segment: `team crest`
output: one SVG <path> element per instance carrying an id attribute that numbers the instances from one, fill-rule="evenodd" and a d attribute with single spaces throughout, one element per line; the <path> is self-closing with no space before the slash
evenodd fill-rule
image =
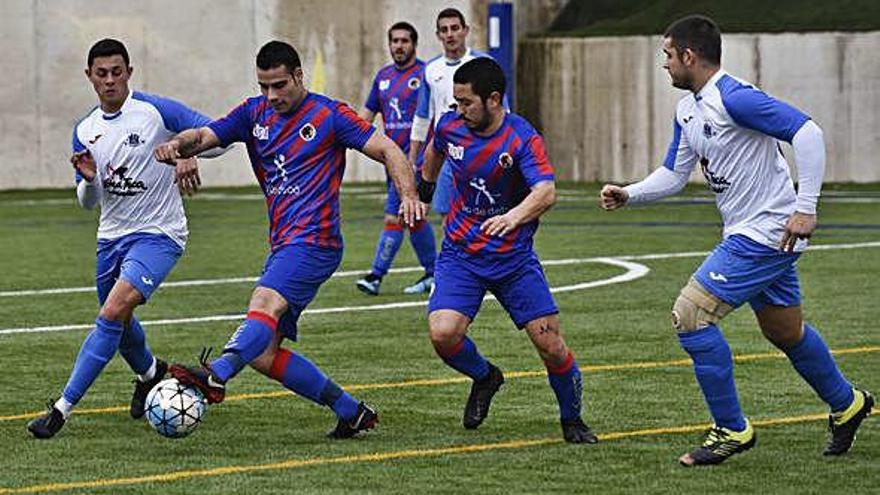
<path id="1" fill-rule="evenodd" d="M 498 164 L 504 169 L 508 169 L 513 166 L 513 158 L 509 153 L 505 152 L 499 156 Z"/>
<path id="2" fill-rule="evenodd" d="M 125 140 L 125 144 L 130 147 L 136 147 L 142 144 L 143 142 L 140 136 L 135 132 L 131 132 Z"/>
<path id="3" fill-rule="evenodd" d="M 303 140 L 308 142 L 313 140 L 316 135 L 316 129 L 311 123 L 307 123 L 301 127 L 299 133 L 300 136 Z"/>
<path id="4" fill-rule="evenodd" d="M 704 123 L 703 129 L 703 133 L 706 138 L 711 138 L 717 134 L 717 133 L 713 127 L 708 123 Z"/>
<path id="5" fill-rule="evenodd" d="M 420 80 L 418 77 L 414 77 L 409 79 L 407 83 L 408 86 L 411 90 L 415 90 L 419 88 L 421 84 Z"/>

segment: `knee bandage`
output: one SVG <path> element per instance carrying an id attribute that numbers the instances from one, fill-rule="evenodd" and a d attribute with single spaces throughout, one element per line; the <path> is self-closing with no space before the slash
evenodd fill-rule
<path id="1" fill-rule="evenodd" d="M 710 325 L 718 323 L 722 318 L 731 312 L 734 308 L 710 293 L 692 277 L 682 290 L 673 307 L 672 314 L 673 327 L 679 332 L 686 332 L 695 331 Z"/>

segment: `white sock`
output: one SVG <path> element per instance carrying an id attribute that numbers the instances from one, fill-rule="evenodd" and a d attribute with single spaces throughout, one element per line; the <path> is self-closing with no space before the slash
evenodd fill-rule
<path id="1" fill-rule="evenodd" d="M 155 357 L 153 357 L 153 361 L 147 371 L 143 374 L 138 376 L 138 381 L 145 382 L 151 380 L 155 377 L 157 364 Z"/>
<path id="2" fill-rule="evenodd" d="M 61 412 L 65 420 L 69 417 L 73 409 L 74 405 L 69 402 L 62 396 L 55 402 L 54 407 Z"/>

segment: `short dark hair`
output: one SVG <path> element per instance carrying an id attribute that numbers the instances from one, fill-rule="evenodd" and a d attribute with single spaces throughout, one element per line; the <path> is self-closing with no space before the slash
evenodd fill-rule
<path id="1" fill-rule="evenodd" d="M 115 55 L 120 55 L 124 61 L 127 68 L 130 64 L 130 61 L 128 51 L 123 43 L 115 39 L 106 38 L 96 42 L 90 49 L 87 58 L 87 66 L 91 67 L 95 58 L 102 57 L 109 57 Z"/>
<path id="2" fill-rule="evenodd" d="M 293 46 L 285 42 L 274 40 L 267 43 L 260 48 L 256 58 L 256 65 L 261 70 L 267 70 L 282 66 L 285 66 L 291 74 L 297 68 L 301 67 L 301 61 L 297 52 Z"/>
<path id="3" fill-rule="evenodd" d="M 506 79 L 503 71 L 499 64 L 491 58 L 485 57 L 478 57 L 465 63 L 454 72 L 453 82 L 456 84 L 471 84 L 472 90 L 485 102 L 493 92 L 498 92 L 503 99 L 506 88 Z"/>
<path id="4" fill-rule="evenodd" d="M 388 40 L 390 43 L 392 36 L 392 31 L 397 30 L 405 30 L 409 32 L 411 40 L 413 44 L 417 44 L 418 40 L 418 35 L 417 31 L 414 26 L 407 22 L 401 21 L 402 22 L 397 22 L 390 27 L 388 31 Z"/>
<path id="5" fill-rule="evenodd" d="M 467 26 L 464 15 L 458 9 L 452 8 L 443 9 L 438 15 L 436 22 L 439 26 L 439 20 L 445 18 L 458 18 L 460 21 L 462 26 L 465 27 Z"/>
<path id="6" fill-rule="evenodd" d="M 721 33 L 716 23 L 708 17 L 701 15 L 689 15 L 674 22 L 665 30 L 664 37 L 670 38 L 672 45 L 680 55 L 688 47 L 706 61 L 715 65 L 720 65 L 721 59 Z"/>

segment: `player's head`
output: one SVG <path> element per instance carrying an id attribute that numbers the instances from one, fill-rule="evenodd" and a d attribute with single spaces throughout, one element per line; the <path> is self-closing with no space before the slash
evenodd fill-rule
<path id="1" fill-rule="evenodd" d="M 414 59 L 418 40 L 418 34 L 415 28 L 409 22 L 397 22 L 388 29 L 388 36 L 389 50 L 395 64 L 399 66 L 406 66 Z"/>
<path id="2" fill-rule="evenodd" d="M 93 45 L 88 52 L 87 63 L 85 74 L 92 84 L 104 109 L 118 109 L 128 96 L 128 82 L 133 70 L 131 66 L 128 52 L 124 44 L 117 40 L 108 38 L 100 40 Z"/>
<path id="3" fill-rule="evenodd" d="M 467 126 L 478 133 L 487 129 L 496 118 L 503 117 L 505 112 L 503 101 L 506 85 L 505 75 L 499 64 L 490 58 L 480 57 L 463 64 L 455 73 L 453 79 L 453 94 L 457 104 L 457 110 Z"/>
<path id="4" fill-rule="evenodd" d="M 443 45 L 444 51 L 447 55 L 451 55 L 455 54 L 460 55 L 465 49 L 466 38 L 469 32 L 469 28 L 462 13 L 458 10 L 454 8 L 447 8 L 439 12 L 436 23 L 436 34 L 438 39 Z"/>
<path id="5" fill-rule="evenodd" d="M 257 77 L 261 92 L 276 113 L 285 113 L 291 110 L 305 97 L 307 92 L 303 82 L 303 73 L 299 56 L 294 47 L 287 43 L 281 41 L 273 40 L 262 46 L 256 57 Z"/>
<path id="6" fill-rule="evenodd" d="M 700 15 L 689 15 L 674 22 L 664 31 L 663 51 L 665 55 L 664 67 L 669 73 L 674 86 L 683 89 L 694 90 L 694 76 L 698 71 L 719 68 L 721 60 L 721 36 L 719 28 L 710 18 Z"/>

